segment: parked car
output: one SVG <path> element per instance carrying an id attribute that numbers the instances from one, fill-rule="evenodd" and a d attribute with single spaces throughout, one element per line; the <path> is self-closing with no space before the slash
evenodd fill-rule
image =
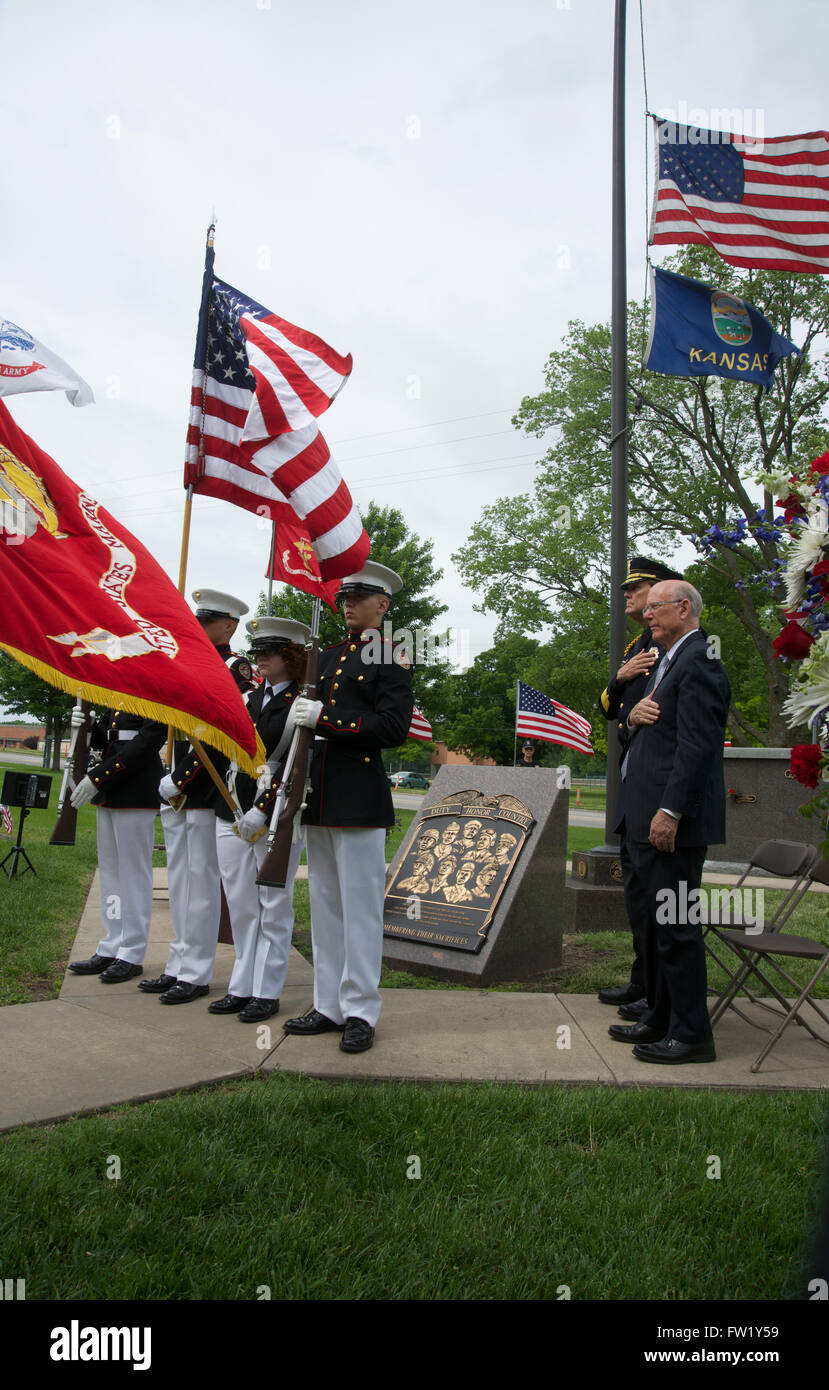
<path id="1" fill-rule="evenodd" d="M 390 775 L 389 780 L 392 787 L 398 789 L 428 789 L 430 783 L 428 778 L 421 774 L 414 772 L 405 771 L 395 773 Z"/>

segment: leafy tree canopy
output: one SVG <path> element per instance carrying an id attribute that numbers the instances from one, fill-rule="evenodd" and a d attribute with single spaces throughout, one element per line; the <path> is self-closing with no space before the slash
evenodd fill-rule
<path id="1" fill-rule="evenodd" d="M 677 378 L 649 373 L 642 367 L 649 311 L 647 305 L 629 304 L 629 550 L 669 559 L 683 540 L 693 540 L 704 560 L 692 572 L 708 606 L 703 620 L 708 630 L 727 637 L 722 653 L 735 690 L 730 729 L 734 740 L 788 744 L 792 738 L 780 711 L 789 686 L 788 672 L 774 654 L 772 643 L 779 626 L 781 533 L 772 523 L 774 499 L 752 483 L 761 470 L 795 468 L 828 448 L 826 409 L 829 386 L 827 359 L 816 344 L 829 333 L 829 289 L 821 276 L 736 271 L 703 247 L 690 247 L 670 259 L 671 268 L 746 298 L 803 351 L 780 364 L 769 395 L 747 384 L 718 378 Z M 593 687 L 606 683 L 609 600 L 611 363 L 609 325 L 573 321 L 562 347 L 552 353 L 545 368 L 545 390 L 524 400 L 512 423 L 531 436 L 555 431 L 530 494 L 503 499 L 487 508 L 454 558 L 465 583 L 481 594 L 481 610 L 497 613 L 502 631 L 535 632 L 552 623 L 557 642 L 572 628 L 593 630 L 592 613 L 600 612 L 605 634 L 603 666 L 594 670 Z"/>

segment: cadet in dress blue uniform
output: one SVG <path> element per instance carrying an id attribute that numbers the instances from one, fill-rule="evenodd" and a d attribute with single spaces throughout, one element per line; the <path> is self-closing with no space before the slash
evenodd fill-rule
<path id="1" fill-rule="evenodd" d="M 407 737 L 413 710 L 410 663 L 404 653 L 383 640 L 379 631 L 393 595 L 403 587 L 400 578 L 386 567 L 369 561 L 361 571 L 344 579 L 338 595 L 349 631 L 346 639 L 320 653 L 319 700 L 296 699 L 295 723 L 316 729 L 308 805 L 302 821 L 306 824 L 314 966 L 314 1009 L 308 1016 L 287 1021 L 285 1031 L 303 1035 L 343 1029 L 342 1051 L 359 1052 L 371 1047 L 381 1004 L 379 985 L 382 962 L 386 829 L 395 823 L 391 792 L 382 762 L 382 749 L 400 745 Z"/>
<path id="2" fill-rule="evenodd" d="M 174 743 L 173 768 L 161 781 L 159 791 L 163 801 L 161 815 L 167 854 L 168 890 L 174 935 L 162 976 L 141 982 L 138 988 L 148 993 L 159 993 L 162 1004 L 171 1005 L 192 1001 L 207 994 L 215 960 L 221 912 L 221 881 L 216 849 L 215 811 L 221 797 L 207 770 L 185 739 Z M 207 589 L 197 589 L 192 595 L 197 620 L 227 666 L 243 693 L 254 688 L 250 665 L 244 657 L 231 650 L 230 643 L 241 617 L 250 610 L 241 600 L 230 595 Z M 187 800 L 180 810 L 174 810 L 169 801 L 183 793 Z"/>
<path id="3" fill-rule="evenodd" d="M 608 721 L 617 720 L 621 763 L 624 759 L 631 736 L 627 721 L 630 712 L 643 696 L 655 663 L 663 655 L 662 650 L 654 641 L 643 616 L 651 586 L 662 580 L 672 579 L 681 580 L 682 576 L 661 563 L 642 556 L 634 556 L 629 561 L 627 578 L 621 586 L 625 594 L 626 616 L 642 626 L 643 632 L 628 644 L 624 652 L 621 666 L 599 699 L 600 710 Z M 646 1004 L 645 970 L 643 957 L 645 924 L 638 909 L 631 901 L 626 890 L 626 908 L 633 937 L 634 957 L 629 984 L 623 987 L 599 990 L 598 997 L 602 1003 L 619 1005 L 623 1017 L 634 1020 L 641 1016 Z"/>
<path id="4" fill-rule="evenodd" d="M 245 814 L 236 834 L 229 808 L 222 799 L 216 804 L 216 843 L 219 863 L 230 914 L 236 958 L 226 997 L 209 1005 L 209 1013 L 236 1013 L 241 1022 L 261 1022 L 277 1013 L 288 966 L 294 918 L 293 883 L 304 845 L 304 833 L 292 845 L 285 888 L 257 885 L 256 877 L 268 851 L 267 836 L 263 833 L 274 801 L 273 778 L 268 769 L 258 781 L 238 771 L 233 779 L 235 794 Z M 290 717 L 306 664 L 305 646 L 311 630 L 300 622 L 274 617 L 260 617 L 246 624 L 251 640 L 251 654 L 264 680 L 246 699 L 248 711 L 255 724 L 271 765 L 281 761 L 287 752 L 293 725 Z"/>
<path id="5" fill-rule="evenodd" d="M 164 725 L 122 712 L 110 711 L 93 726 L 89 746 L 103 754 L 101 761 L 78 784 L 70 799 L 76 809 L 93 801 L 97 809 L 98 863 L 104 933 L 91 959 L 71 963 L 68 969 L 77 974 L 98 974 L 104 983 L 122 982 L 141 974 L 149 933 L 153 893 L 152 860 L 155 817 L 159 806 L 158 785 L 162 770 L 159 754 L 167 733 Z"/>

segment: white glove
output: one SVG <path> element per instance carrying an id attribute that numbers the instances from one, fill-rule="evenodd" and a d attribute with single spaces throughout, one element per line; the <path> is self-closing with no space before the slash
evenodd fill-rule
<path id="1" fill-rule="evenodd" d="M 70 798 L 72 807 L 77 810 L 91 802 L 94 796 L 98 794 L 98 789 L 88 776 L 84 777 L 75 788 Z"/>
<path id="2" fill-rule="evenodd" d="M 267 763 L 257 780 L 256 799 L 269 792 L 272 786 L 274 775 L 274 771 Z"/>
<path id="3" fill-rule="evenodd" d="M 171 774 L 167 774 L 161 779 L 158 790 L 160 798 L 166 802 L 170 802 L 173 797 L 180 794 L 180 790 L 175 783 Z"/>
<path id="4" fill-rule="evenodd" d="M 70 725 L 72 729 L 80 728 L 84 725 L 86 717 L 82 709 L 81 709 L 76 706 L 72 710 L 70 720 Z"/>
<path id="5" fill-rule="evenodd" d="M 245 840 L 250 841 L 264 828 L 267 819 L 266 814 L 254 807 L 246 813 L 238 824 L 239 835 Z"/>
<path id="6" fill-rule="evenodd" d="M 294 721 L 295 725 L 312 729 L 316 727 L 323 706 L 321 701 L 313 701 L 303 697 L 298 697 L 294 703 Z"/>

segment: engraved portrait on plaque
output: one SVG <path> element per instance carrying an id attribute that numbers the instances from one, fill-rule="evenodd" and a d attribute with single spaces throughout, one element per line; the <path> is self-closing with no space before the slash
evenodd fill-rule
<path id="1" fill-rule="evenodd" d="M 515 796 L 504 794 L 487 796 L 472 790 L 455 793 L 423 812 L 414 829 L 385 896 L 384 934 L 472 953 L 481 950 L 496 907 L 535 822 L 527 806 Z"/>

